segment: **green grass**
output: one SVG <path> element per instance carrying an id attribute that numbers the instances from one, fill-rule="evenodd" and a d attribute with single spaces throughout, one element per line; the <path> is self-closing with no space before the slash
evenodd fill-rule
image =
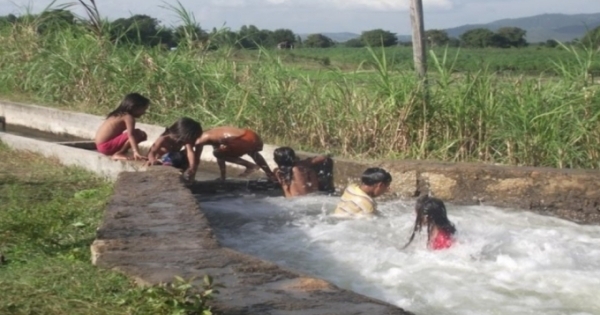
<path id="1" fill-rule="evenodd" d="M 598 168 L 600 152 L 600 96 L 598 82 L 593 82 L 588 74 L 598 64 L 598 50 L 581 47 L 475 50 L 434 50 L 430 55 L 428 99 L 423 92 L 424 84 L 414 77 L 408 48 L 295 50 L 285 52 L 268 50 L 250 51 L 227 50 L 203 51 L 190 44 L 175 51 L 112 43 L 102 32 L 92 33 L 80 26 L 42 35 L 35 32 L 35 22 L 12 25 L 0 30 L 3 46 L 0 52 L 0 95 L 18 97 L 48 105 L 100 115 L 104 115 L 114 108 L 125 94 L 136 90 L 152 99 L 150 110 L 140 121 L 168 126 L 183 115 L 199 120 L 205 129 L 218 125 L 231 125 L 255 129 L 267 143 L 290 146 L 302 150 L 326 153 L 357 159 L 433 159 L 447 161 L 465 161 L 568 168 Z M 498 64 L 510 67 L 514 61 L 518 70 L 508 75 L 498 71 Z M 331 66 L 320 65 L 318 60 L 330 58 Z M 524 66 L 535 68 L 537 72 L 529 72 Z M 365 60 L 369 67 L 358 67 Z"/>
<path id="2" fill-rule="evenodd" d="M 0 142 L 0 250 L 7 261 L 0 263 L 0 314 L 61 314 L 172 314 L 180 308 L 169 305 L 174 296 L 155 290 L 138 288 L 122 275 L 93 267 L 90 258 L 90 246 L 95 236 L 95 229 L 99 225 L 105 205 L 112 192 L 111 185 L 87 172 L 73 168 L 60 166 L 57 162 L 26 152 L 12 151 Z"/>

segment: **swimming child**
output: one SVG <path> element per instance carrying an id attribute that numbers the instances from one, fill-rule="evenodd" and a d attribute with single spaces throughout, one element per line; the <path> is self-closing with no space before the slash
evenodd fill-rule
<path id="1" fill-rule="evenodd" d="M 190 179 L 194 178 L 199 164 L 200 156 L 195 149 L 195 142 L 202 134 L 202 129 L 200 123 L 188 117 L 183 117 L 167 128 L 153 144 L 148 153 L 148 160 L 147 165 L 169 165 L 183 170 L 185 175 Z"/>
<path id="2" fill-rule="evenodd" d="M 137 93 L 131 93 L 126 95 L 118 107 L 107 115 L 107 118 L 99 128 L 95 137 L 95 142 L 97 150 L 104 155 L 111 156 L 115 160 L 127 160 L 132 159 L 125 154 L 131 148 L 133 152 L 133 159 L 138 160 L 146 159 L 141 154 L 139 150 L 138 144 L 148 139 L 146 133 L 139 129 L 135 129 L 135 120 L 143 115 L 149 107 L 150 101 L 145 97 Z"/>
<path id="3" fill-rule="evenodd" d="M 362 173 L 360 185 L 354 184 L 349 185 L 345 190 L 334 212 L 335 215 L 344 215 L 348 216 L 363 215 L 372 215 L 377 214 L 376 204 L 373 198 L 380 196 L 389 190 L 392 179 L 391 174 L 381 168 L 368 168 Z"/>
<path id="4" fill-rule="evenodd" d="M 455 234 L 456 230 L 453 224 L 448 220 L 445 206 L 442 200 L 425 195 L 418 198 L 415 206 L 416 218 L 414 228 L 411 236 L 404 248 L 408 247 L 413 240 L 416 232 L 420 232 L 424 224 L 427 226 L 427 234 L 428 238 L 427 243 L 428 248 L 435 250 L 445 249 L 451 247 L 454 241 L 453 235 Z"/>
<path id="5" fill-rule="evenodd" d="M 274 152 L 274 160 L 278 166 L 274 171 L 275 176 L 283 189 L 285 197 L 290 197 L 306 195 L 318 191 L 328 189 L 322 186 L 330 186 L 328 181 L 332 180 L 333 161 L 330 157 L 324 156 L 318 156 L 301 160 L 295 155 L 295 151 L 289 147 L 279 147 Z"/>
<path id="6" fill-rule="evenodd" d="M 243 129 L 227 126 L 222 127 L 218 127 L 208 130 L 201 135 L 196 142 L 196 151 L 201 153 L 203 145 L 209 145 L 213 146 L 213 154 L 217 159 L 217 163 L 220 170 L 220 179 L 225 180 L 226 174 L 225 162 L 228 162 L 244 166 L 246 170 L 238 176 L 244 177 L 261 168 L 271 180 L 277 180 L 265 160 L 259 152 L 263 150 L 263 141 L 254 131 L 247 129 Z M 241 158 L 241 156 L 248 154 L 256 164 L 254 164 Z"/>

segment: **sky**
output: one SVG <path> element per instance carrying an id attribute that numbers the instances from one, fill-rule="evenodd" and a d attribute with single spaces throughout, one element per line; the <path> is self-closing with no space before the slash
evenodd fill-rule
<path id="1" fill-rule="evenodd" d="M 348 32 L 359 33 L 363 31 L 381 28 L 400 35 L 410 34 L 409 0 L 179 0 L 182 6 L 193 13 L 197 22 L 205 29 L 228 27 L 235 31 L 243 25 L 254 25 L 261 29 L 270 29 L 287 28 L 298 34 L 336 32 Z M 468 24 L 488 23 L 499 19 L 523 17 L 546 13 L 561 13 L 568 14 L 600 12 L 600 0 L 423 0 L 426 29 L 443 29 Z M 110 19 L 130 16 L 134 14 L 145 14 L 156 18 L 168 26 L 181 24 L 173 11 L 164 7 L 170 5 L 178 5 L 177 0 L 95 0 L 101 15 Z M 28 7 L 35 12 L 41 11 L 53 1 L 46 0 L 0 0 L 0 15 L 20 14 Z M 82 14 L 81 5 L 77 4 L 69 10 Z M 72 2 L 77 0 L 57 0 L 54 6 Z"/>

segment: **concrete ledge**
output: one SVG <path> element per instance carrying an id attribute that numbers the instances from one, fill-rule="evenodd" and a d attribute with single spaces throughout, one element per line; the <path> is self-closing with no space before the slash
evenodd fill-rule
<path id="1" fill-rule="evenodd" d="M 0 141 L 17 150 L 21 150 L 35 152 L 41 154 L 46 157 L 59 159 L 62 164 L 80 167 L 95 173 L 109 180 L 114 181 L 121 172 L 132 172 L 146 170 L 140 163 L 134 163 L 122 161 L 115 161 L 108 157 L 94 151 L 86 150 L 64 145 L 32 139 L 0 132 Z"/>
<path id="2" fill-rule="evenodd" d="M 533 210 L 582 223 L 600 223 L 600 170 L 578 170 L 487 165 L 479 163 L 446 163 L 427 161 L 391 161 L 363 163 L 335 158 L 335 166 L 334 170 L 337 187 L 341 189 L 351 180 L 356 180 L 367 167 L 380 166 L 389 170 L 393 176 L 392 190 L 397 197 L 409 198 L 425 193 L 431 193 L 447 201 L 459 204 L 485 204 L 504 207 L 512 207 Z M 104 118 L 97 116 L 54 109 L 33 105 L 27 105 L 0 101 L 0 116 L 5 116 L 7 123 L 21 125 L 55 133 L 65 133 L 84 138 L 91 139 Z M 150 141 L 145 142 L 146 147 L 163 132 L 164 127 L 144 124 L 138 125 L 148 133 Z M 266 145 L 262 153 L 270 166 L 274 168 L 273 153 L 276 146 Z M 215 162 L 214 158 L 209 150 L 203 150 L 202 161 Z M 210 169 L 215 167 L 202 163 L 199 170 Z M 101 169 L 110 169 L 114 166 L 102 164 Z M 118 164 L 104 158 L 103 163 Z M 78 165 L 86 167 L 86 163 L 80 161 Z M 90 160 L 98 159 L 96 156 Z"/>
<path id="3" fill-rule="evenodd" d="M 0 116 L 5 117 L 7 124 L 19 125 L 47 132 L 58 134 L 66 134 L 85 139 L 94 139 L 97 130 L 104 120 L 104 117 L 82 113 L 62 110 L 41 106 L 4 101 L 0 100 Z M 152 143 L 165 131 L 165 126 L 160 126 L 141 123 L 137 123 L 136 127 L 141 129 L 146 132 L 148 136 L 148 140 L 140 144 L 141 149 L 148 150 Z M 273 160 L 273 151 L 278 147 L 271 145 L 265 145 L 262 154 L 270 167 L 274 168 L 276 165 Z M 201 157 L 202 161 L 216 162 L 211 150 L 204 150 Z M 230 165 L 236 167 L 238 165 Z"/>
<path id="4" fill-rule="evenodd" d="M 189 279 L 194 276 L 201 280 L 205 274 L 210 274 L 218 282 L 226 286 L 216 297 L 214 305 L 218 314 L 252 315 L 259 314 L 285 315 L 302 314 L 411 314 L 392 305 L 339 288 L 325 281 L 282 268 L 272 263 L 220 246 L 207 221 L 191 192 L 181 182 L 173 168 L 153 168 L 147 172 L 131 173 L 127 172 L 120 174 L 114 188 L 115 192 L 105 212 L 104 221 L 91 248 L 94 265 L 119 271 L 135 278 L 141 284 L 152 284 L 172 281 L 175 274 Z"/>

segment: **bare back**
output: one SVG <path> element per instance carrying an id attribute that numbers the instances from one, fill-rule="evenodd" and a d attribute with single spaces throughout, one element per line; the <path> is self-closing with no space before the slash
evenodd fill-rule
<path id="1" fill-rule="evenodd" d="M 283 179 L 282 174 L 278 172 L 277 176 L 282 186 L 286 197 L 292 197 L 306 195 L 318 191 L 319 185 L 317 173 L 312 167 L 311 158 L 297 162 L 296 164 L 292 169 L 292 179 L 289 184 Z"/>
<path id="2" fill-rule="evenodd" d="M 247 130 L 238 128 L 226 126 L 216 127 L 203 132 L 202 136 L 198 140 L 197 144 L 206 145 L 219 145 L 223 140 L 231 138 L 237 138 L 243 136 Z"/>
<path id="3" fill-rule="evenodd" d="M 122 133 L 127 130 L 126 123 L 126 119 L 132 119 L 132 117 L 128 115 L 121 115 L 123 116 L 110 117 L 105 120 L 99 128 L 95 136 L 95 142 L 97 145 L 105 142 L 114 138 Z"/>

